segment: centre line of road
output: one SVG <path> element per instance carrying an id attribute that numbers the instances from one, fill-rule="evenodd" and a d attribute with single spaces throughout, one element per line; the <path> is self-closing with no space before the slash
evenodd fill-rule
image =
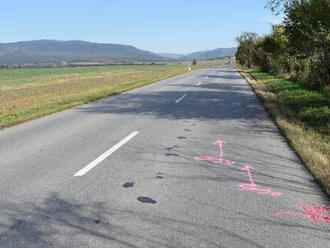
<path id="1" fill-rule="evenodd" d="M 126 143 L 133 138 L 140 132 L 137 131 L 135 131 L 133 132 L 118 143 L 109 149 L 97 158 L 82 169 L 78 171 L 78 172 L 74 174 L 75 178 L 77 176 L 83 176 L 89 171 L 99 164 L 100 163 L 117 150 Z"/>
<path id="2" fill-rule="evenodd" d="M 196 85 L 198 86 L 202 84 L 201 80 L 200 83 L 199 81 Z"/>
<path id="3" fill-rule="evenodd" d="M 174 102 L 177 103 L 178 103 L 184 99 L 188 94 L 186 93 L 183 95 Z"/>

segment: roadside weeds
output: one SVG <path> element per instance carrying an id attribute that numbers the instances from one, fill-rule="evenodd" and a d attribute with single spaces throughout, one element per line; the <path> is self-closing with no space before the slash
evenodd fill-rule
<path id="1" fill-rule="evenodd" d="M 299 96 L 291 96 L 290 89 L 280 89 L 274 90 L 271 84 L 276 84 L 276 81 L 281 81 L 282 85 L 287 84 L 286 86 L 281 86 L 279 82 L 279 87 L 291 88 L 291 84 L 296 88 L 300 86 L 296 83 L 286 80 L 267 74 L 267 77 L 262 77 L 264 73 L 258 71 L 247 69 L 242 67 L 238 67 L 240 73 L 244 77 L 275 121 L 282 133 L 287 139 L 289 144 L 291 145 L 306 167 L 311 173 L 322 187 L 326 193 L 330 196 L 330 132 L 329 134 L 330 123 L 327 124 L 328 112 L 322 112 L 324 116 L 322 118 L 326 117 L 324 122 L 320 128 L 316 128 L 307 121 L 305 122 L 299 119 L 299 113 L 292 111 L 289 106 L 299 106 Z M 319 108 L 328 109 L 327 102 L 325 104 L 321 103 Z M 290 105 L 285 100 L 290 98 Z M 306 91 L 302 86 L 300 91 Z"/>

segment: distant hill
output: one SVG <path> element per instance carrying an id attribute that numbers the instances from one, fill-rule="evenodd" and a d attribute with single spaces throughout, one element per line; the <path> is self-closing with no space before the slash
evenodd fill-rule
<path id="1" fill-rule="evenodd" d="M 230 48 L 220 48 L 212 50 L 196 52 L 185 55 L 178 58 L 180 60 L 194 60 L 192 59 L 201 60 L 211 59 L 229 56 L 231 57 L 235 55 L 237 49 L 236 47 L 232 47 Z"/>
<path id="2" fill-rule="evenodd" d="M 169 58 L 174 59 L 178 59 L 183 56 L 184 56 L 183 54 L 169 53 L 158 53 L 158 55 Z"/>
<path id="3" fill-rule="evenodd" d="M 87 62 L 96 63 L 119 63 L 142 62 L 160 62 L 169 61 L 170 59 L 148 51 L 141 50 L 129 45 L 109 44 L 105 44 L 82 41 L 68 41 L 46 40 L 38 40 L 34 41 L 26 41 L 10 43 L 0 43 L 0 64 L 30 64 L 53 63 L 60 63 L 63 61 L 70 63 L 83 63 Z"/>
<path id="4" fill-rule="evenodd" d="M 173 59 L 181 60 L 185 61 L 186 60 L 194 60 L 192 59 L 203 60 L 212 59 L 230 56 L 231 57 L 235 56 L 235 54 L 237 49 L 236 47 L 233 47 L 229 48 L 218 48 L 213 50 L 203 51 L 196 52 L 188 54 L 181 54 L 162 53 L 157 55 L 159 55 Z"/>

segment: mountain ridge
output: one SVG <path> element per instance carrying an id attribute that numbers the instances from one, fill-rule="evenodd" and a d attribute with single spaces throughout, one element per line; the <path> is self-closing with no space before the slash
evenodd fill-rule
<path id="1" fill-rule="evenodd" d="M 211 50 L 199 51 L 188 54 L 186 54 L 178 58 L 180 60 L 194 60 L 192 59 L 201 60 L 214 59 L 224 57 L 232 57 L 235 55 L 237 48 L 235 47 L 230 47 L 228 48 L 218 48 Z"/>
<path id="2" fill-rule="evenodd" d="M 231 47 L 227 48 L 218 48 L 211 50 L 198 51 L 196 52 L 186 54 L 168 53 L 159 53 L 157 54 L 165 57 L 182 61 L 192 60 L 194 59 L 199 60 L 203 60 L 214 59 L 224 57 L 231 57 L 235 56 L 237 49 L 236 47 Z"/>
<path id="3" fill-rule="evenodd" d="M 53 64 L 68 63 L 72 64 L 87 63 L 145 63 L 178 61 L 199 60 L 204 60 L 230 56 L 231 57 L 235 55 L 237 47 L 223 48 L 219 48 L 211 50 L 195 52 L 188 54 L 166 53 L 155 53 L 137 48 L 130 45 L 92 42 L 79 40 L 70 40 L 66 41 L 45 39 L 39 40 L 21 41 L 6 43 L 0 43 L 0 64 Z"/>
<path id="4" fill-rule="evenodd" d="M 114 44 L 100 43 L 76 40 L 66 41 L 42 39 L 44 40 L 21 41 L 8 43 L 0 43 L 0 64 L 21 64 L 60 63 L 64 61 L 70 63 L 80 62 L 117 63 L 142 62 L 161 62 L 170 61 L 171 59 L 164 57 L 148 51 L 142 50 L 130 45 Z"/>

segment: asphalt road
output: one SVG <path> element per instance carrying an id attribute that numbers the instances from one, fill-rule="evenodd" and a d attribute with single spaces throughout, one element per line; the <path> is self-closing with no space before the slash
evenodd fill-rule
<path id="1" fill-rule="evenodd" d="M 49 116 L 0 131 L 0 247 L 10 248 L 25 247 L 184 247 L 330 247 L 330 206 L 329 201 L 285 140 L 248 85 L 232 67 L 213 67 L 189 73 L 130 91 L 126 93 Z"/>

